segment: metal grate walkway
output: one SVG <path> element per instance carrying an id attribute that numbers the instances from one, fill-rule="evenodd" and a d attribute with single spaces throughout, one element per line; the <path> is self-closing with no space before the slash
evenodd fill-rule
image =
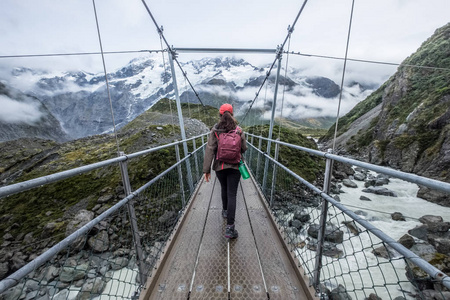
<path id="1" fill-rule="evenodd" d="M 238 189 L 236 219 L 236 228 L 240 234 L 238 239 L 229 241 L 223 237 L 226 221 L 221 215 L 220 184 L 213 173 L 210 183 L 202 182 L 172 243 L 165 255 L 158 269 L 149 280 L 141 294 L 141 299 L 314 299 L 309 289 L 301 277 L 282 244 L 276 228 L 272 225 L 271 218 L 267 213 L 257 188 L 251 180 L 242 180 Z"/>

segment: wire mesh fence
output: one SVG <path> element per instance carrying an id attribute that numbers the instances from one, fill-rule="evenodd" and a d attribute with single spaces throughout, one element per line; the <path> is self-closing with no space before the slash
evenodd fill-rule
<path id="1" fill-rule="evenodd" d="M 198 169 L 198 163 L 203 161 L 202 143 L 198 138 L 197 143 L 201 148 L 194 147 L 195 141 L 190 143 L 190 155 L 176 163 L 176 151 L 174 147 L 147 154 L 147 158 L 132 158 L 127 161 L 125 169 L 135 192 L 127 191 L 126 182 L 121 182 L 119 168 L 112 166 L 101 168 L 83 175 L 76 175 L 90 178 L 83 187 L 88 191 L 94 188 L 103 192 L 99 198 L 74 199 L 75 205 L 69 210 L 73 217 L 66 220 L 55 213 L 55 220 L 48 216 L 49 222 L 41 231 L 47 234 L 48 242 L 45 249 L 39 252 L 33 247 L 31 235 L 22 239 L 21 249 L 27 249 L 33 256 L 20 251 L 4 253 L 13 265 L 26 265 L 0 282 L 0 299 L 127 299 L 138 298 L 145 280 L 152 275 L 153 270 L 177 224 L 202 174 Z M 154 170 L 150 170 L 150 161 L 155 159 L 164 160 L 174 165 L 158 175 Z M 115 182 L 116 186 L 110 182 L 104 186 L 99 186 L 95 179 L 99 172 L 111 172 L 109 179 Z M 55 190 L 54 186 L 67 185 L 73 177 L 37 189 Z M 36 195 L 47 195 L 32 189 L 29 193 Z"/>
<path id="2" fill-rule="evenodd" d="M 425 299 L 448 299 L 449 293 L 445 287 L 415 264 L 410 258 L 393 249 L 391 240 L 381 238 L 373 233 L 381 230 L 368 222 L 379 224 L 380 218 L 368 216 L 365 209 L 355 207 L 353 212 L 340 203 L 339 192 L 342 184 L 333 184 L 332 191 L 335 195 L 333 199 L 327 195 L 320 195 L 322 187 L 318 188 L 307 184 L 287 168 L 282 168 L 261 151 L 257 150 L 255 146 L 251 146 L 245 155 L 247 164 L 266 199 L 276 223 L 283 236 L 289 251 L 294 253 L 304 274 L 315 288 L 321 299 L 404 299 L 412 298 Z M 447 270 L 444 256 L 429 248 L 416 239 L 410 237 L 410 241 L 426 248 L 428 257 L 435 255 L 436 259 L 442 259 L 441 270 Z M 395 244 L 408 251 L 404 246 L 405 242 L 400 240 Z M 390 234 L 388 227 L 382 230 Z M 266 172 L 262 171 L 267 163 Z"/>

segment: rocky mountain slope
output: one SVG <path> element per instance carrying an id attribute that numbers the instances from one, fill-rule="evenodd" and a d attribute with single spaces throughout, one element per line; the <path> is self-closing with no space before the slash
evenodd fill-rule
<path id="1" fill-rule="evenodd" d="M 110 132 L 113 126 L 112 122 L 110 104 L 103 74 L 93 74 L 81 71 L 75 72 L 54 73 L 47 71 L 18 68 L 13 70 L 9 81 L 23 90 L 38 97 L 59 121 L 70 137 L 74 139 L 91 135 Z M 112 107 L 117 128 L 124 126 L 164 97 L 174 99 L 174 94 L 170 69 L 164 65 L 160 54 L 135 59 L 121 69 L 108 74 Z M 219 58 L 207 58 L 181 63 L 189 78 L 204 104 L 216 107 L 225 102 L 230 102 L 235 106 L 238 113 L 255 97 L 255 93 L 265 78 L 268 68 L 258 68 L 241 59 L 223 57 Z M 330 121 L 334 116 L 323 110 L 323 103 L 332 103 L 339 94 L 339 86 L 330 79 L 322 77 L 305 77 L 299 69 L 289 68 L 288 78 L 280 78 L 280 91 L 285 90 L 285 104 L 283 116 L 309 127 L 329 128 Z M 353 83 L 344 89 L 344 101 L 351 107 L 366 96 L 374 87 Z M 275 78 L 273 73 L 269 79 L 269 86 L 266 99 L 261 95 L 254 107 L 261 110 L 257 117 L 261 118 L 265 110 L 269 112 Z M 200 103 L 191 90 L 181 74 L 177 74 L 181 102 Z"/>
<path id="2" fill-rule="evenodd" d="M 394 75 L 376 91 L 358 105 L 338 121 L 338 136 L 336 140 L 337 149 L 358 157 L 375 164 L 382 165 L 440 180 L 450 182 L 450 114 L 450 23 L 435 32 L 433 36 L 423 43 L 417 51 L 405 60 Z M 446 206 L 450 206 L 450 196 L 420 188 L 419 196 Z M 331 147 L 334 131 L 334 125 L 325 136 L 319 141 L 327 147 Z M 425 68 L 418 68 L 413 66 L 428 66 Z"/>
<path id="3" fill-rule="evenodd" d="M 59 122 L 41 101 L 35 97 L 27 95 L 0 82 L 0 104 L 1 108 L 0 117 L 0 142 L 12 140 L 20 138 L 33 138 L 49 139 L 57 141 L 63 141 L 68 139 Z"/>
<path id="4" fill-rule="evenodd" d="M 124 190 L 120 182 L 120 169 L 116 166 L 111 166 L 25 192 L 0 199 L 0 279 L 15 271 L 73 231 L 69 229 L 81 213 L 89 214 L 92 218 L 100 214 L 124 197 Z M 47 140 L 33 139 L 22 139 L 0 143 L 3 150 L 0 154 L 0 186 L 7 185 L 101 161 L 117 156 L 116 142 L 112 134 L 102 134 L 62 143 Z M 170 106 L 174 105 L 173 100 L 164 99 L 118 131 L 118 141 L 121 152 L 132 153 L 180 139 L 178 122 L 170 113 Z M 128 167 L 132 188 L 134 191 L 176 162 L 175 149 L 169 148 L 128 161 Z M 182 110 L 194 117 L 185 119 L 186 136 L 195 136 L 208 131 L 208 127 L 218 120 L 218 109 L 211 107 L 203 107 L 193 104 L 183 104 Z M 313 179 L 319 174 L 323 173 L 323 161 L 319 158 L 311 158 L 305 154 L 299 154 L 299 150 L 285 148 L 280 154 L 280 159 L 305 177 Z M 281 139 L 307 147 L 316 148 L 314 141 L 304 137 L 296 131 L 283 128 L 281 132 Z M 251 129 L 267 136 L 268 126 Z M 135 208 L 138 215 L 146 210 L 139 207 Z M 188 143 L 188 147 L 192 150 L 192 143 Z"/>

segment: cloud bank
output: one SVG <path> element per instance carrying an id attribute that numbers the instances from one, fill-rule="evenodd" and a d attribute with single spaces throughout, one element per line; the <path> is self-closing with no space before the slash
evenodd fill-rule
<path id="1" fill-rule="evenodd" d="M 0 115 L 0 121 L 7 123 L 24 123 L 32 125 L 41 119 L 43 116 L 36 104 L 32 103 L 23 102 L 19 102 L 10 98 L 5 95 L 0 95 L 0 108 L 1 106 Z"/>

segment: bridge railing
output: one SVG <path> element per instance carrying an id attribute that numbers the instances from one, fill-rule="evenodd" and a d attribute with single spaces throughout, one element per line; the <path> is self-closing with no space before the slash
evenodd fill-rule
<path id="1" fill-rule="evenodd" d="M 296 260 L 300 269 L 323 299 L 328 299 L 332 294 L 339 294 L 343 300 L 348 294 L 355 299 L 367 299 L 372 293 L 383 299 L 391 299 L 416 295 L 425 299 L 425 294 L 436 294 L 444 300 L 446 293 L 433 290 L 424 291 L 436 284 L 438 290 L 445 287 L 450 289 L 450 278 L 443 272 L 430 264 L 371 223 L 364 209 L 351 210 L 329 195 L 332 162 L 341 162 L 353 167 L 364 168 L 367 172 L 372 171 L 416 183 L 445 192 L 450 192 L 450 184 L 334 155 L 278 141 L 270 140 L 277 145 L 273 157 L 278 158 L 278 146 L 287 147 L 311 154 L 312 156 L 324 158 L 323 164 L 326 168 L 321 189 L 307 181 L 261 150 L 262 141 L 268 142 L 267 138 L 248 134 L 253 141 L 245 155 L 247 164 L 266 199 L 267 205 L 288 249 Z"/>
<path id="2" fill-rule="evenodd" d="M 138 296 L 148 277 L 152 275 L 155 265 L 165 248 L 193 192 L 202 175 L 199 164 L 203 162 L 205 134 L 188 139 L 126 155 L 122 153 L 119 157 L 105 161 L 0 188 L 0 197 L 6 197 L 26 191 L 40 195 L 40 190 L 47 188 L 54 189 L 54 185 L 74 178 L 92 175 L 94 179 L 101 172 L 106 172 L 112 181 L 117 180 L 116 187 L 111 193 L 117 195 L 101 197 L 87 210 L 80 209 L 86 199 L 80 199 L 73 207 L 69 224 L 62 218 L 56 219 L 46 225 L 40 236 L 32 241 L 36 245 L 48 240 L 47 250 L 40 254 L 32 243 L 28 243 L 26 238 L 11 249 L 11 265 L 19 259 L 31 261 L 4 279 L 0 281 L 0 299 L 40 298 L 45 299 L 80 299 L 103 298 L 130 299 Z M 155 171 L 146 166 L 145 161 L 159 160 L 173 161 L 173 165 L 159 174 L 151 174 Z M 190 154 L 180 160 L 179 144 L 188 143 Z M 140 187 L 141 177 L 154 177 Z M 24 251 L 34 252 L 34 257 L 29 255 Z M 123 198 L 117 202 L 111 198 Z M 60 236 L 53 236 L 58 231 Z"/>

